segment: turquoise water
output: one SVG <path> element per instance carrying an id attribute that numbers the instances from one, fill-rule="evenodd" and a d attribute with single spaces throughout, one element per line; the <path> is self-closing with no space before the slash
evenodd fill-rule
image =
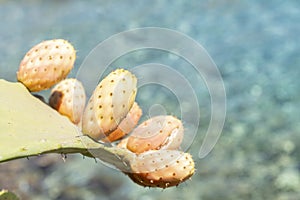
<path id="1" fill-rule="evenodd" d="M 16 73 L 20 60 L 31 47 L 43 40 L 55 38 L 63 38 L 69 40 L 77 50 L 77 58 L 74 69 L 70 75 L 74 77 L 84 59 L 98 43 L 119 32 L 135 28 L 148 27 L 160 27 L 172 29 L 184 33 L 203 45 L 215 62 L 223 78 L 227 96 L 227 113 L 225 125 L 220 139 L 212 152 L 203 159 L 198 158 L 198 151 L 210 118 L 209 95 L 203 82 L 189 71 L 189 64 L 164 52 L 152 50 L 146 50 L 142 52 L 134 52 L 115 61 L 110 68 L 129 67 L 151 62 L 158 62 L 181 69 L 181 73 L 192 82 L 197 96 L 200 100 L 201 116 L 201 126 L 197 137 L 189 150 L 195 158 L 197 171 L 191 180 L 175 188 L 164 190 L 143 188 L 134 184 L 124 175 L 90 159 L 83 160 L 81 156 L 69 156 L 65 164 L 57 155 L 18 161 L 0 165 L 0 187 L 13 190 L 25 199 L 125 199 L 257 199 L 274 199 L 283 200 L 300 198 L 300 128 L 299 124 L 300 90 L 299 78 L 300 74 L 299 40 L 300 30 L 300 1 L 241 1 L 235 0 L 187 1 L 40 1 L 0 1 L 0 78 L 16 82 Z M 137 99 L 144 105 L 145 114 L 152 103 L 165 104 L 166 113 L 179 114 L 178 103 L 169 92 L 162 89 L 153 94 L 145 92 L 158 88 L 145 87 Z M 11 177 L 8 183 L 3 180 L 8 173 Z"/>

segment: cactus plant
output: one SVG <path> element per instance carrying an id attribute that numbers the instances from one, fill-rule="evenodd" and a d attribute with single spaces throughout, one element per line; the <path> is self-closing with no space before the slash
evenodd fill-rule
<path id="1" fill-rule="evenodd" d="M 94 91 L 87 105 L 81 118 L 85 103 L 85 95 L 83 86 L 75 79 L 65 79 L 53 88 L 48 105 L 31 94 L 30 91 L 38 91 L 52 87 L 56 83 L 65 78 L 73 66 L 75 59 L 75 51 L 71 44 L 63 40 L 50 40 L 38 44 L 29 51 L 21 62 L 17 77 L 21 83 L 13 83 L 0 79 L 0 89 L 2 93 L 0 97 L 0 162 L 26 157 L 49 153 L 59 153 L 63 154 L 74 153 L 80 153 L 87 156 L 97 158 L 116 167 L 129 176 L 133 181 L 142 186 L 166 188 L 177 185 L 191 177 L 194 172 L 194 162 L 190 154 L 178 150 L 183 138 L 183 126 L 180 120 L 172 116 L 158 116 L 149 119 L 135 128 L 142 114 L 141 110 L 135 101 L 137 80 L 135 76 L 125 69 L 118 69 L 112 72 L 100 82 Z M 130 136 L 120 142 L 117 146 L 109 145 L 111 141 L 115 141 L 120 139 L 131 132 Z"/>
<path id="2" fill-rule="evenodd" d="M 64 154 L 71 153 L 80 153 L 87 156 L 94 157 L 89 151 L 89 149 L 94 149 L 94 151 L 105 152 L 103 157 L 101 159 L 108 162 L 117 163 L 116 157 L 113 155 L 118 154 L 120 158 L 125 157 L 128 153 L 119 149 L 106 147 L 103 145 L 82 134 L 76 125 L 70 122 L 67 117 L 61 115 L 53 109 L 30 94 L 26 88 L 22 84 L 9 82 L 4 80 L 0 80 L 0 89 L 2 93 L 0 97 L 0 162 L 2 162 L 19 158 L 33 156 L 51 152 Z"/>
<path id="3" fill-rule="evenodd" d="M 0 162 L 48 153 L 60 153 L 64 154 L 73 153 L 80 153 L 87 156 L 100 158 L 103 161 L 113 165 L 117 168 L 125 172 L 129 177 L 140 185 L 152 187 L 168 187 L 176 185 L 190 177 L 193 173 L 194 165 L 190 157 L 187 159 L 189 164 L 180 163 L 189 170 L 181 172 L 173 171 L 180 168 L 176 165 L 170 165 L 170 168 L 157 170 L 158 168 L 149 167 L 157 172 L 149 173 L 144 173 L 145 168 L 141 168 L 145 153 L 138 155 L 124 148 L 112 147 L 108 147 L 95 141 L 89 137 L 82 134 L 76 125 L 70 122 L 67 117 L 61 115 L 53 109 L 38 99 L 31 95 L 28 91 L 22 84 L 9 82 L 4 80 L 0 80 L 0 89 L 2 92 L 0 99 Z M 173 150 L 172 154 L 165 153 L 169 150 L 159 150 L 152 155 L 161 153 L 163 157 L 174 155 L 183 155 L 183 152 Z M 152 156 L 153 160 L 158 158 L 160 156 Z M 173 172 L 171 178 L 168 169 Z M 161 174 L 167 175 L 161 179 Z M 149 158 L 149 152 L 146 152 Z M 176 157 L 179 160 L 183 158 Z M 176 176 L 173 175 L 175 172 Z"/>

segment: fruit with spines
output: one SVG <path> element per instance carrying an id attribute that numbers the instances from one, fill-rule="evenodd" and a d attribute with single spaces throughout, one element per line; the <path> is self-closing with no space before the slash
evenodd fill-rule
<path id="1" fill-rule="evenodd" d="M 47 89 L 51 87 L 57 83 L 65 78 L 73 67 L 76 57 L 76 53 L 73 46 L 67 41 L 62 39 L 55 39 L 53 40 L 47 40 L 40 43 L 31 48 L 26 54 L 20 64 L 19 69 L 17 73 L 17 77 L 18 81 L 23 83 L 31 92 L 35 92 Z"/>
<path id="2" fill-rule="evenodd" d="M 89 100 L 84 112 L 83 116 L 82 125 L 82 129 L 83 133 L 91 137 L 96 140 L 100 140 L 104 138 L 114 131 L 126 116 L 134 103 L 137 89 L 136 88 L 137 80 L 135 76 L 127 70 L 122 69 L 118 69 L 112 72 L 99 83 Z"/>
<path id="3" fill-rule="evenodd" d="M 185 153 L 181 151 L 175 150 L 158 150 L 154 151 L 148 151 L 140 154 L 135 157 L 133 161 L 130 162 L 131 170 L 133 171 L 125 173 L 135 182 L 140 185 L 148 187 L 156 187 L 165 188 L 173 186 L 176 186 L 191 177 L 194 173 L 194 162 L 191 155 L 189 153 Z"/>
<path id="4" fill-rule="evenodd" d="M 135 153 L 140 153 L 151 150 L 168 149 L 178 149 L 182 141 L 184 134 L 183 126 L 180 120 L 172 116 L 167 115 L 167 116 L 162 115 L 160 116 L 156 116 L 145 121 L 133 130 L 129 137 L 120 142 L 119 147 L 124 147 Z"/>
<path id="5" fill-rule="evenodd" d="M 60 82 L 52 89 L 51 94 L 49 98 L 49 105 L 53 108 L 55 109 L 61 114 L 68 117 L 74 124 L 78 124 L 81 120 L 85 105 L 86 101 L 86 96 L 84 88 L 81 82 L 76 79 L 72 78 L 69 78 L 64 80 Z"/>
<path id="6" fill-rule="evenodd" d="M 102 141 L 107 142 L 112 142 L 118 140 L 122 138 L 132 131 L 136 125 L 137 125 L 139 120 L 142 115 L 142 111 L 136 102 L 135 102 L 124 119 L 121 122 L 116 129 L 112 132 L 106 137 L 102 139 Z"/>

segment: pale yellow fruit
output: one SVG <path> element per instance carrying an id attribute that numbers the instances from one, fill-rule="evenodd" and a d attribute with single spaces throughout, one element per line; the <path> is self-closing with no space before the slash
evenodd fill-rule
<path id="1" fill-rule="evenodd" d="M 131 163 L 130 161 L 132 172 L 127 174 L 133 181 L 142 186 L 155 187 L 168 188 L 166 187 L 176 186 L 189 178 L 194 174 L 195 168 L 194 162 L 190 154 L 175 150 L 157 150 L 155 151 L 148 151 L 140 154 L 136 156 L 134 160 Z"/>
<path id="2" fill-rule="evenodd" d="M 142 111 L 136 102 L 135 102 L 131 108 L 127 115 L 121 122 L 118 126 L 117 129 L 112 132 L 106 137 L 102 139 L 102 141 L 107 142 L 112 142 L 118 140 L 126 135 L 132 131 L 137 124 L 142 114 Z"/>
<path id="3" fill-rule="evenodd" d="M 104 138 L 114 131 L 126 116 L 134 103 L 137 89 L 136 88 L 137 80 L 135 76 L 128 71 L 123 69 L 118 69 L 112 72 L 99 83 L 89 100 L 86 108 L 83 115 L 82 128 L 83 133 L 88 135 L 94 139 L 99 140 Z"/>
<path id="4" fill-rule="evenodd" d="M 34 92 L 44 90 L 49 88 L 63 79 L 67 76 L 72 68 L 73 68 L 76 57 L 76 53 L 74 48 L 68 41 L 61 39 L 50 40 L 44 41 L 36 45 L 29 50 L 21 62 L 17 73 L 17 77 L 18 81 L 22 82 L 30 91 Z"/>
<path id="5" fill-rule="evenodd" d="M 182 141 L 184 135 L 184 131 L 183 126 L 180 120 L 172 116 L 165 116 L 157 116 L 149 119 L 145 121 L 133 130 L 130 136 L 120 143 L 120 147 L 124 147 L 126 142 L 126 148 L 135 153 L 140 153 L 151 150 L 166 149 L 178 149 Z"/>
<path id="6" fill-rule="evenodd" d="M 52 108 L 56 109 L 59 113 L 68 117 L 74 124 L 78 124 L 81 120 L 85 105 L 86 101 L 86 97 L 84 88 L 81 82 L 73 78 L 69 78 L 71 79 L 66 79 L 60 82 L 52 89 L 51 94 L 49 100 L 49 104 Z"/>

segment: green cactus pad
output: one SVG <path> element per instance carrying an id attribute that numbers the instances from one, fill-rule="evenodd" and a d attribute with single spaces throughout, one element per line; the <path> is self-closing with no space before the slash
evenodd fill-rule
<path id="1" fill-rule="evenodd" d="M 122 161 L 119 159 L 132 156 L 127 151 L 112 147 L 108 147 L 96 142 L 87 136 L 83 135 L 75 125 L 71 123 L 68 119 L 60 114 L 38 99 L 32 96 L 24 86 L 20 83 L 14 83 L 3 80 L 0 79 L 0 89 L 1 93 L 0 100 L 0 162 L 2 162 L 19 158 L 38 155 L 48 153 L 60 153 L 64 154 L 71 153 L 80 153 L 92 157 L 98 157 L 102 160 L 121 168 L 123 167 L 124 160 Z"/>

